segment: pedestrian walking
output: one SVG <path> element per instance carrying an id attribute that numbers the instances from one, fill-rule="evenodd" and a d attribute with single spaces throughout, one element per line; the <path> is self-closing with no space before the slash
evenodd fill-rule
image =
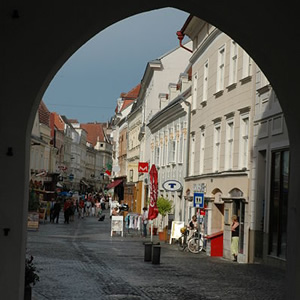
<path id="1" fill-rule="evenodd" d="M 54 198 L 52 198 L 50 204 L 50 223 L 53 223 L 54 221 L 54 204 L 55 206 Z"/>
<path id="2" fill-rule="evenodd" d="M 83 199 L 81 198 L 79 202 L 79 211 L 78 218 L 84 218 L 84 210 L 85 204 Z"/>
<path id="3" fill-rule="evenodd" d="M 70 200 L 65 200 L 64 207 L 64 223 L 69 224 L 70 212 L 71 208 L 71 204 Z"/>
<path id="4" fill-rule="evenodd" d="M 231 233 L 232 231 L 231 248 L 231 252 L 233 256 L 233 261 L 237 261 L 238 250 L 239 236 L 239 224 L 238 219 L 236 215 L 233 215 L 232 218 Z"/>
<path id="5" fill-rule="evenodd" d="M 143 235 L 146 239 L 147 235 L 147 231 L 148 217 L 148 212 L 147 207 L 144 207 L 143 210 L 142 218 L 143 228 Z"/>
<path id="6" fill-rule="evenodd" d="M 53 214 L 53 222 L 54 222 L 58 223 L 59 219 L 59 215 L 61 208 L 60 200 L 58 198 L 55 204 L 54 203 Z"/>

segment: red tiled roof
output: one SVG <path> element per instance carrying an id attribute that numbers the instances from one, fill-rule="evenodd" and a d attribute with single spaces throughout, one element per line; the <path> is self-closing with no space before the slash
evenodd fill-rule
<path id="1" fill-rule="evenodd" d="M 104 134 L 103 127 L 102 123 L 88 123 L 86 124 L 80 124 L 80 128 L 84 129 L 87 133 L 87 141 L 93 145 L 94 146 L 96 145 L 98 137 L 100 142 L 106 142 L 105 136 Z"/>
<path id="2" fill-rule="evenodd" d="M 115 111 L 116 113 L 120 112 L 130 105 L 134 100 L 136 100 L 139 94 L 141 86 L 141 84 L 139 84 L 136 86 L 127 93 L 124 93 L 124 92 L 120 94 L 120 99 L 121 97 L 123 102 L 120 109 L 119 110 L 118 105 L 116 106 Z"/>
<path id="3" fill-rule="evenodd" d="M 122 111 L 127 107 L 135 101 L 133 100 L 124 100 L 123 103 L 122 108 L 121 106 L 120 113 Z"/>
<path id="4" fill-rule="evenodd" d="M 50 112 L 43 101 L 41 100 L 38 110 L 39 116 L 39 122 L 49 127 L 50 127 Z"/>
<path id="5" fill-rule="evenodd" d="M 52 114 L 54 120 L 54 124 L 58 130 L 59 130 L 63 131 L 64 129 L 65 124 L 61 117 L 60 116 L 60 115 L 55 112 L 50 113 Z"/>
<path id="6" fill-rule="evenodd" d="M 126 94 L 122 93 L 121 96 L 124 100 L 134 100 L 138 97 L 141 86 L 141 84 L 139 84 L 127 93 Z"/>

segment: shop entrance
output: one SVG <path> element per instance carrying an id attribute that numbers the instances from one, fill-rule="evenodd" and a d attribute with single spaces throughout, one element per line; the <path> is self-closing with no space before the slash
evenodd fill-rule
<path id="1" fill-rule="evenodd" d="M 237 215 L 239 224 L 239 253 L 243 254 L 244 252 L 244 231 L 245 213 L 245 204 L 243 200 L 233 200 L 233 215 Z"/>

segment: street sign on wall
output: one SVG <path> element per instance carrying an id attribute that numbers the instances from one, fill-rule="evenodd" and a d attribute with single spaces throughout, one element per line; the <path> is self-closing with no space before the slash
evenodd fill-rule
<path id="1" fill-rule="evenodd" d="M 199 208 L 204 208 L 204 193 L 196 192 L 195 194 L 194 192 L 193 203 L 194 205 L 192 206 Z"/>

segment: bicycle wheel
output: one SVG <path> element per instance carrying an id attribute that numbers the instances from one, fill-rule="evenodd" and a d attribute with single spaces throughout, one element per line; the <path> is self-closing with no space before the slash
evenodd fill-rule
<path id="1" fill-rule="evenodd" d="M 180 251 L 184 251 L 185 247 L 186 247 L 185 242 L 184 236 L 181 236 L 178 240 L 178 248 Z"/>
<path id="2" fill-rule="evenodd" d="M 195 238 L 191 238 L 188 243 L 188 248 L 190 252 L 194 253 L 198 253 L 202 251 L 203 247 L 203 240 L 204 239 L 200 238 L 200 242 L 198 237 L 193 237 Z M 199 244 L 198 242 L 199 240 Z"/>

